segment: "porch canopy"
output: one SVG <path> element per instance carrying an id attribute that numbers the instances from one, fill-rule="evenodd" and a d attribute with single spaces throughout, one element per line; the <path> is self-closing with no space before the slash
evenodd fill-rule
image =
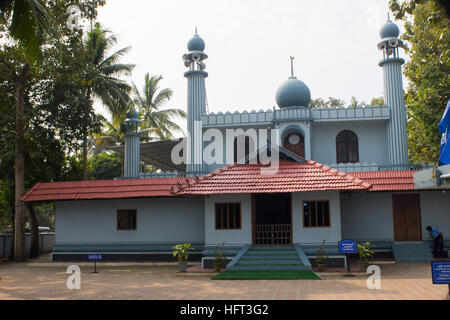
<path id="1" fill-rule="evenodd" d="M 177 165 L 172 162 L 171 155 L 172 150 L 177 144 L 181 142 L 183 138 L 178 139 L 155 141 L 140 144 L 140 160 L 164 171 L 171 171 L 186 172 L 186 165 L 184 164 Z M 116 152 L 122 156 L 124 156 L 125 148 L 124 144 L 123 145 L 115 146 L 109 147 L 109 149 Z"/>

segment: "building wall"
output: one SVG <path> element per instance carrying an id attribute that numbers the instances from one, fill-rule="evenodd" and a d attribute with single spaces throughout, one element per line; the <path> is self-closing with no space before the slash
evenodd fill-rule
<path id="1" fill-rule="evenodd" d="M 267 126 L 246 126 L 238 127 L 234 125 L 229 125 L 227 126 L 219 126 L 215 128 L 207 128 L 203 130 L 204 138 L 205 140 L 205 133 L 207 129 L 215 135 L 217 134 L 212 131 L 218 131 L 222 137 L 222 157 L 217 161 L 220 163 L 205 164 L 206 170 L 210 172 L 225 167 L 225 166 L 234 162 L 234 143 L 235 137 L 230 132 L 227 137 L 227 129 L 231 130 L 235 130 L 242 129 L 245 135 L 249 129 L 253 129 L 256 134 L 256 141 L 254 141 L 254 148 L 258 150 L 260 141 L 259 140 L 259 129 L 267 129 Z M 205 154 L 205 148 L 210 145 L 211 147 L 214 142 L 212 141 L 204 141 L 204 156 Z M 227 162 L 227 149 L 230 153 L 231 161 Z M 208 149 L 206 153 L 209 156 L 211 149 Z M 215 158 L 218 154 L 214 154 Z M 250 153 L 253 151 L 251 148 Z M 252 134 L 251 130 L 249 134 Z"/>
<path id="2" fill-rule="evenodd" d="M 236 245 L 240 246 L 252 243 L 252 230 L 251 207 L 251 196 L 248 194 L 238 194 L 234 195 L 212 195 L 205 198 L 205 245 L 217 245 L 225 242 L 225 246 Z M 229 202 L 241 202 L 241 229 L 231 230 L 215 230 L 215 203 L 226 203 Z"/>
<path id="3" fill-rule="evenodd" d="M 57 202 L 55 223 L 56 235 L 55 244 L 72 243 L 119 243 L 162 242 L 204 242 L 204 222 L 203 199 L 169 198 L 152 198 L 147 199 L 98 200 L 86 201 L 75 201 Z M 131 231 L 117 231 L 117 209 L 137 209 L 137 230 Z"/>
<path id="4" fill-rule="evenodd" d="M 429 234 L 426 228 L 429 225 L 431 225 L 439 228 L 443 234 L 445 240 L 450 240 L 450 191 L 446 191 L 446 194 L 441 191 L 422 191 L 420 196 L 421 212 L 422 232 L 423 240 L 429 240 Z"/>
<path id="5" fill-rule="evenodd" d="M 336 136 L 343 130 L 351 130 L 355 132 L 358 137 L 359 149 L 359 163 L 368 163 L 387 164 L 386 133 L 386 121 L 381 121 L 372 120 L 370 121 L 321 122 L 314 122 L 312 125 L 312 159 L 319 162 L 330 165 L 336 163 Z"/>
<path id="6" fill-rule="evenodd" d="M 339 195 L 339 191 L 324 191 L 322 192 L 314 192 L 292 193 L 292 212 L 293 242 L 301 245 L 314 244 L 321 244 L 324 239 L 327 244 L 336 243 L 341 240 L 341 212 Z M 309 200 L 329 200 L 330 216 L 330 227 L 312 228 L 303 228 L 303 201 L 307 201 Z"/>
<path id="7" fill-rule="evenodd" d="M 392 205 L 392 193 L 376 192 L 370 193 L 359 193 L 343 194 L 341 201 L 342 223 L 342 235 L 343 239 L 354 240 L 382 240 L 393 241 L 394 237 Z"/>
<path id="8" fill-rule="evenodd" d="M 352 193 L 349 199 L 347 195 L 342 196 L 348 199 L 341 199 L 342 223 L 342 239 L 361 240 L 394 241 L 393 213 L 392 204 L 392 193 L 384 192 L 370 192 L 368 193 Z M 429 240 L 429 235 L 426 229 L 426 225 L 432 225 L 438 227 L 443 233 L 445 238 L 450 236 L 450 195 L 441 191 L 423 191 L 421 192 L 412 192 L 420 194 L 420 203 L 422 234 L 422 240 Z M 400 192 L 395 194 L 402 194 Z"/>

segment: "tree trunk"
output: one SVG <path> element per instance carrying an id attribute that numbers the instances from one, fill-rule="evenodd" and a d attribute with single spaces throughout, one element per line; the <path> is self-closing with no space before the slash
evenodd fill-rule
<path id="1" fill-rule="evenodd" d="M 14 261 L 20 262 L 25 260 L 25 219 L 26 209 L 25 204 L 21 201 L 21 197 L 25 194 L 25 184 L 24 169 L 25 165 L 24 146 L 24 119 L 25 92 L 26 78 L 29 70 L 29 66 L 27 63 L 20 75 L 16 92 L 16 130 L 15 153 L 15 166 L 14 170 L 15 178 L 15 221 L 14 244 Z"/>
<path id="2" fill-rule="evenodd" d="M 30 258 L 35 258 L 39 257 L 40 251 L 40 243 L 39 230 L 38 225 L 39 225 L 36 213 L 35 213 L 33 204 L 28 202 L 27 206 L 28 212 L 30 216 L 31 224 L 31 243 Z"/>
<path id="3" fill-rule="evenodd" d="M 83 180 L 88 180 L 88 172 L 87 168 L 88 164 L 88 131 L 85 122 L 83 129 Z M 88 102 L 84 111 L 85 112 L 84 116 L 87 117 L 89 113 L 90 107 L 89 100 L 90 102 L 91 92 L 91 88 L 87 88 L 87 97 L 86 101 Z"/>
<path id="4" fill-rule="evenodd" d="M 83 180 L 87 180 L 88 179 L 88 175 L 87 168 L 88 157 L 87 152 L 88 154 L 87 140 L 87 136 L 86 129 L 83 135 Z"/>
<path id="5" fill-rule="evenodd" d="M 11 231 L 10 235 L 11 239 L 10 247 L 9 260 L 12 261 L 14 260 L 14 244 L 15 226 L 15 201 L 13 197 L 11 208 L 12 208 L 11 223 Z"/>

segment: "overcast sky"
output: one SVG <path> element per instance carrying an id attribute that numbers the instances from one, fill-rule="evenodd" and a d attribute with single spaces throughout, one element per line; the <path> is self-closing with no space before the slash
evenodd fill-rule
<path id="1" fill-rule="evenodd" d="M 371 98 L 382 96 L 382 70 L 378 65 L 381 55 L 376 46 L 379 40 L 379 28 L 386 20 L 389 0 L 317 0 L 313 1 L 299 0 L 163 0 L 159 1 L 137 0 L 108 0 L 106 6 L 100 9 L 98 20 L 116 35 L 119 41 L 117 49 L 131 45 L 133 50 L 121 61 L 137 64 L 132 80 L 141 88 L 146 71 L 164 77 L 161 86 L 174 89 L 174 95 L 167 107 L 176 107 L 186 110 L 186 80 L 182 74 L 186 71 L 181 58 L 187 51 L 186 44 L 193 34 L 196 26 L 206 45 L 205 52 L 210 56 L 206 61 L 206 70 L 209 74 L 206 84 L 210 112 L 270 109 L 275 105 L 275 90 L 290 74 L 290 55 L 295 56 L 294 74 L 310 87 L 312 98 L 336 97 L 348 102 L 353 95 L 359 100 L 370 102 Z M 397 23 L 403 32 L 403 24 Z M 97 103 L 97 110 L 101 111 Z"/>

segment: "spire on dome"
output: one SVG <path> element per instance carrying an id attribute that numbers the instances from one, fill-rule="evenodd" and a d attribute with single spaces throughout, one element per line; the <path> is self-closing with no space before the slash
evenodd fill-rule
<path id="1" fill-rule="evenodd" d="M 294 74 L 293 62 L 295 58 L 294 56 L 290 56 L 291 64 L 291 76 L 285 81 L 280 85 L 276 92 L 276 102 L 280 108 L 291 107 L 308 107 L 311 99 L 310 91 L 307 85 L 303 82 L 297 79 Z"/>

